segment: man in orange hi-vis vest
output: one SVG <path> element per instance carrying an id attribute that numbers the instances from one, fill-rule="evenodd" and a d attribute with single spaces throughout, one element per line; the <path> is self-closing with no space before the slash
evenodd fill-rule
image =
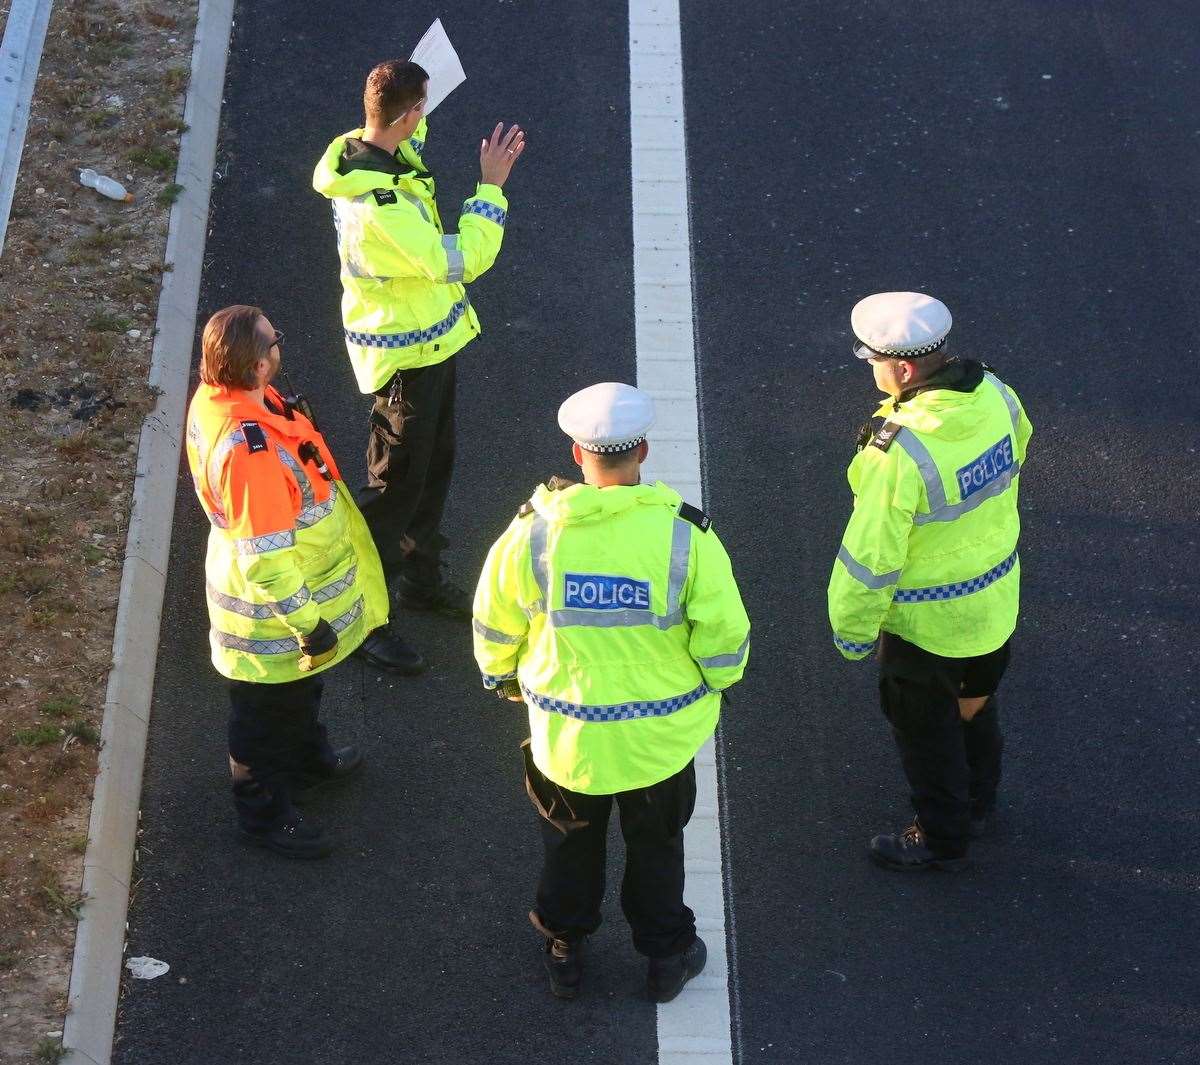
<path id="1" fill-rule="evenodd" d="M 248 841 L 296 858 L 321 858 L 332 850 L 327 836 L 293 809 L 292 798 L 348 776 L 361 766 L 362 756 L 353 746 L 334 750 L 318 720 L 323 671 L 345 658 L 388 621 L 388 598 L 377 551 L 322 435 L 308 416 L 270 385 L 280 366 L 282 337 L 257 307 L 232 306 L 215 313 L 204 328 L 199 386 L 189 407 L 186 442 L 188 461 L 199 500 L 211 524 L 205 565 L 212 662 L 230 686 L 229 755 L 240 832 Z"/>

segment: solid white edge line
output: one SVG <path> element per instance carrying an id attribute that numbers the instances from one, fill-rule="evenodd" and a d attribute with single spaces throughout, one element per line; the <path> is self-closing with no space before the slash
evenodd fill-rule
<path id="1" fill-rule="evenodd" d="M 644 476 L 670 483 L 689 501 L 702 507 L 703 493 L 696 372 L 690 214 L 682 76 L 682 55 L 678 0 L 629 0 L 630 103 L 635 327 L 638 385 L 655 396 L 656 420 Z M 708 947 L 708 965 L 675 1002 L 657 1008 L 658 1062 L 662 1065 L 694 1065 L 732 1062 L 731 987 L 736 987 L 736 974 L 730 969 L 726 922 L 728 890 L 724 871 L 716 744 L 711 739 L 696 756 L 697 808 L 685 832 L 685 900 L 697 914 L 697 926 Z"/>
<path id="2" fill-rule="evenodd" d="M 51 0 L 12 0 L 0 50 L 0 132 L 5 137 L 3 154 L 0 158 L 0 253 L 3 249 L 28 122 L 29 113 L 52 6 Z"/>
<path id="3" fill-rule="evenodd" d="M 163 275 L 149 377 L 158 399 L 141 430 L 130 520 L 113 644 L 113 669 L 109 676 L 83 878 L 84 905 L 77 929 L 63 1041 L 68 1065 L 108 1065 L 111 1057 L 120 984 L 147 735 L 178 478 L 183 427 L 209 212 L 209 204 L 234 0 L 200 0 L 176 180 L 183 188 L 171 211 L 164 261 L 173 268 Z"/>

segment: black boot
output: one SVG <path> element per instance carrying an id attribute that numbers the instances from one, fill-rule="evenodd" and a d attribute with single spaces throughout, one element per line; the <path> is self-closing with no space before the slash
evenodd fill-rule
<path id="1" fill-rule="evenodd" d="M 425 658 L 405 642 L 389 623 L 389 624 L 370 633 L 354 653 L 357 657 L 378 668 L 404 676 L 416 676 L 426 671 L 428 664 Z"/>
<path id="2" fill-rule="evenodd" d="M 973 839 L 985 838 L 994 832 L 996 795 L 1002 771 L 1003 736 L 1000 728 L 997 698 L 994 694 L 973 719 L 962 723 L 966 755 L 970 771 L 970 834 Z"/>
<path id="3" fill-rule="evenodd" d="M 395 581 L 395 598 L 398 605 L 407 609 L 434 612 L 458 619 L 470 619 L 472 615 L 472 595 L 441 576 L 436 568 L 430 573 L 414 571 L 400 575 Z"/>
<path id="4" fill-rule="evenodd" d="M 333 761 L 327 764 L 315 766 L 302 773 L 294 775 L 291 780 L 291 798 L 297 802 L 307 802 L 323 789 L 343 782 L 360 770 L 363 764 L 363 756 L 356 746 L 348 746 L 333 752 Z"/>
<path id="5" fill-rule="evenodd" d="M 319 827 L 305 821 L 281 792 L 273 792 L 254 781 L 241 781 L 234 784 L 234 796 L 238 811 L 240 836 L 245 842 L 272 850 L 289 858 L 306 859 L 324 858 L 331 852 L 332 846 Z"/>
<path id="6" fill-rule="evenodd" d="M 551 993 L 557 998 L 570 1000 L 578 996 L 581 984 L 582 970 L 582 959 L 584 940 L 570 941 L 560 938 L 546 941 L 543 961 L 549 980 Z"/>
<path id="7" fill-rule="evenodd" d="M 707 961 L 707 950 L 704 941 L 698 937 L 682 953 L 666 958 L 651 958 L 648 965 L 646 986 L 648 996 L 653 1002 L 664 1003 L 672 1001 L 680 993 L 687 982 L 702 972 Z"/>
<path id="8" fill-rule="evenodd" d="M 902 871 L 912 871 L 935 869 L 957 872 L 966 868 L 971 864 L 964 852 L 956 855 L 939 853 L 930 848 L 920 828 L 915 822 L 901 833 L 875 836 L 870 842 L 869 853 L 873 861 L 886 868 Z"/>

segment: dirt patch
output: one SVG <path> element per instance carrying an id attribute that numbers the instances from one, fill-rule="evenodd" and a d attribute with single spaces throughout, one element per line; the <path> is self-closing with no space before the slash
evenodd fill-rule
<path id="1" fill-rule="evenodd" d="M 0 439 L 5 441 L 0 483 L 0 613 L 6 623 L 0 646 L 0 1063 L 58 1061 L 96 761 L 139 431 L 153 400 L 146 383 L 163 263 L 169 206 L 178 193 L 174 178 L 196 10 L 195 0 L 57 0 L 47 36 L 0 271 Z M 132 203 L 113 202 L 78 184 L 78 171 L 86 166 L 119 180 L 136 196 Z M 6 22 L 9 0 L 0 0 Z"/>

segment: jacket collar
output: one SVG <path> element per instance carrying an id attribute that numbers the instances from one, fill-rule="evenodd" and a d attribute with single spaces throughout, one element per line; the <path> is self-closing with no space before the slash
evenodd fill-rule
<path id="1" fill-rule="evenodd" d="M 409 176 L 428 176 L 428 172 L 420 170 L 381 148 L 358 137 L 351 136 L 346 138 L 343 152 L 337 163 L 337 172 L 342 176 L 356 170 L 364 170 L 390 175 L 394 178 Z"/>
<path id="2" fill-rule="evenodd" d="M 985 368 L 983 364 L 975 360 L 953 358 L 923 383 L 901 393 L 894 401 L 894 406 L 905 403 L 925 392 L 940 390 L 964 393 L 972 393 L 983 380 Z"/>

